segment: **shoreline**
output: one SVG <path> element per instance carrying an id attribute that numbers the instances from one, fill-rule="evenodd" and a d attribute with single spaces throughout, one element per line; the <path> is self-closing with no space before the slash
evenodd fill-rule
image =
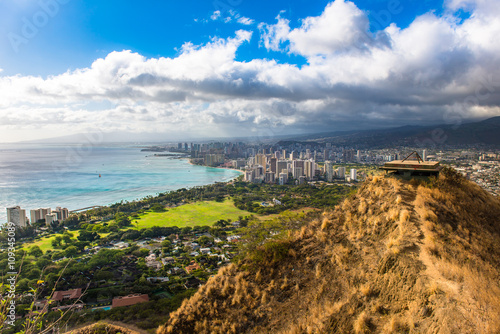
<path id="1" fill-rule="evenodd" d="M 87 203 L 88 197 L 83 200 L 85 203 L 80 206 L 76 206 L 72 201 L 67 202 L 55 199 L 49 203 L 42 199 L 34 200 L 32 199 L 25 202 L 23 201 L 17 201 L 10 206 L 18 205 L 26 211 L 28 218 L 30 218 L 30 210 L 35 210 L 39 208 L 49 207 L 54 208 L 58 206 L 65 207 L 71 210 L 79 209 L 85 206 L 92 206 L 97 205 L 107 207 L 121 201 L 126 201 L 131 202 L 140 201 L 144 198 L 151 196 L 156 197 L 160 193 L 174 191 L 183 188 L 190 188 L 194 186 L 202 186 L 214 184 L 218 182 L 222 182 L 224 183 L 231 182 L 244 172 L 231 168 L 209 167 L 211 166 L 196 165 L 191 163 L 189 157 L 184 157 L 177 160 L 187 160 L 190 165 L 208 168 L 214 168 L 237 171 L 239 174 L 229 176 L 227 179 L 223 179 L 219 181 L 216 180 L 198 185 L 191 185 L 188 183 L 183 185 L 179 185 L 173 189 L 167 189 L 168 185 L 163 190 L 156 191 L 154 187 L 144 194 L 139 194 L 130 196 L 130 192 L 125 193 L 119 198 L 111 200 L 108 202 L 104 196 L 101 201 L 95 196 L 96 201 L 91 203 Z M 0 225 L 7 223 L 7 220 L 5 212 L 5 208 L 10 207 L 8 204 L 2 211 L 0 215 Z M 115 190 L 121 192 L 121 190 Z M 40 202 L 37 204 L 34 202 Z"/>
<path id="2" fill-rule="evenodd" d="M 244 174 L 244 172 L 240 170 L 232 168 L 224 167 L 216 167 L 200 165 L 195 164 L 191 162 L 191 158 L 178 158 L 181 159 L 187 159 L 189 164 L 195 166 L 197 166 L 209 168 L 214 168 L 228 170 L 239 172 L 240 174 Z M 227 181 L 225 182 L 230 182 L 228 181 Z"/>

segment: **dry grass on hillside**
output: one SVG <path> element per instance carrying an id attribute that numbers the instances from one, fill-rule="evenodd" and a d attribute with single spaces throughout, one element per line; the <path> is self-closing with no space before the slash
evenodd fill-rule
<path id="1" fill-rule="evenodd" d="M 321 220 L 316 220 L 282 240 L 269 243 L 250 253 L 244 260 L 224 268 L 176 311 L 156 333 L 432 333 L 495 333 L 500 331 L 500 202 L 472 184 L 449 173 L 429 186 L 407 183 L 389 178 L 375 177 L 362 186 L 357 195 L 346 200 L 332 211 L 324 213 Z"/>
<path id="2" fill-rule="evenodd" d="M 70 334 L 145 334 L 145 332 L 139 329 L 131 329 L 129 325 L 125 325 L 120 323 L 108 322 L 100 322 L 95 324 L 89 325 L 76 329 L 74 329 L 65 333 Z"/>

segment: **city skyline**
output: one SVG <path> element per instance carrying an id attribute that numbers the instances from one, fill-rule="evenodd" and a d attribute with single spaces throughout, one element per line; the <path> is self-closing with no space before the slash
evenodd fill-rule
<path id="1" fill-rule="evenodd" d="M 99 131 L 120 138 L 173 140 L 177 138 L 228 137 L 243 136 L 265 138 L 294 134 L 403 126 L 410 124 L 455 124 L 460 121 L 478 120 L 500 115 L 500 100 L 498 76 L 499 47 L 496 38 L 500 30 L 499 9 L 492 0 L 403 1 L 322 1 L 309 4 L 302 1 L 263 3 L 238 0 L 206 2 L 142 4 L 125 4 L 114 1 L 104 4 L 92 1 L 84 4 L 66 0 L 42 0 L 37 2 L 4 1 L 0 5 L 0 30 L 3 36 L 0 47 L 0 142 L 17 142 Z"/>

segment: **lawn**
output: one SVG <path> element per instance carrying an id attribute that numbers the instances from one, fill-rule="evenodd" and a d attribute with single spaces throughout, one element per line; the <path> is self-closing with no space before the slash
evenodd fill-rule
<path id="1" fill-rule="evenodd" d="M 53 250 L 52 243 L 51 245 L 52 240 L 54 240 L 57 235 L 63 235 L 61 234 L 55 234 L 48 237 L 44 237 L 40 239 L 33 242 L 26 242 L 24 243 L 22 248 L 26 250 L 30 247 L 37 244 L 44 253 L 48 250 Z M 71 230 L 73 231 L 68 231 L 73 234 L 73 238 L 77 238 L 79 236 L 80 232 L 79 230 Z M 101 237 L 101 238 L 106 236 L 110 234 L 108 233 L 99 233 Z M 56 249 L 59 250 L 61 249 Z"/>
<path id="2" fill-rule="evenodd" d="M 187 227 L 211 225 L 221 219 L 230 219 L 233 221 L 238 220 L 238 216 L 248 216 L 253 214 L 247 211 L 241 210 L 235 207 L 232 200 L 225 200 L 224 202 L 208 201 L 203 201 L 192 203 L 169 209 L 165 212 L 148 212 L 140 216 L 138 220 L 133 220 L 133 226 L 140 229 L 149 228 L 155 226 L 168 226 Z"/>
<path id="3" fill-rule="evenodd" d="M 41 250 L 45 253 L 46 251 L 50 249 L 50 250 L 54 249 L 51 243 L 55 238 L 58 235 L 62 236 L 62 234 L 55 234 L 48 237 L 43 237 L 40 239 L 33 242 L 25 242 L 23 245 L 23 249 L 27 249 L 32 246 L 35 245 L 39 246 Z M 73 234 L 73 238 L 79 237 L 80 231 L 76 230 L 77 231 L 71 231 L 69 232 Z"/>

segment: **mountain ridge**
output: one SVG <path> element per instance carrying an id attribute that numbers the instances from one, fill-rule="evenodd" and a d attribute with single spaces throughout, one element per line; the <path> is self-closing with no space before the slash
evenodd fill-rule
<path id="1" fill-rule="evenodd" d="M 304 136 L 299 136 L 294 140 L 301 141 L 329 142 L 335 145 L 357 146 L 365 148 L 404 146 L 440 147 L 449 146 L 482 145 L 500 147 L 500 116 L 495 116 L 481 121 L 456 124 L 441 124 L 429 126 L 409 125 L 394 128 L 354 131 L 348 131 L 316 134 Z"/>
<path id="2" fill-rule="evenodd" d="M 500 201 L 449 169 L 440 178 L 427 184 L 414 181 L 410 183 L 390 178 L 375 177 L 363 184 L 357 194 L 347 199 L 340 205 L 282 239 L 274 240 L 259 246 L 244 258 L 222 269 L 176 311 L 156 333 L 329 333 L 333 332 L 352 333 L 492 333 L 500 331 L 500 288 L 499 284 L 500 270 Z"/>

